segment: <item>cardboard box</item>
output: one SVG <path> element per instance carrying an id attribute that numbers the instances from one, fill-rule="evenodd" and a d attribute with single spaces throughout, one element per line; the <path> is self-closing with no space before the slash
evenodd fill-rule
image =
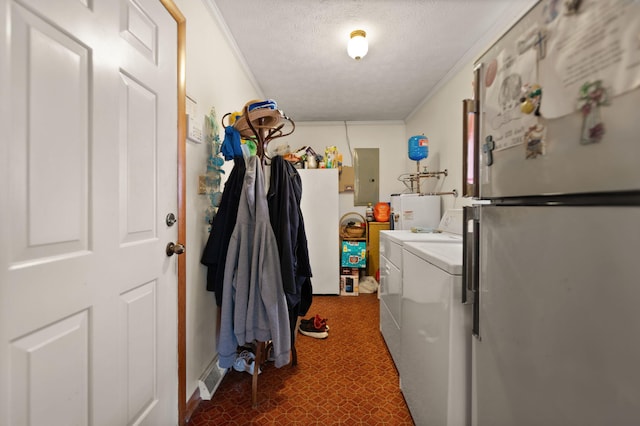
<path id="1" fill-rule="evenodd" d="M 354 275 L 348 274 L 350 275 L 341 275 L 340 280 L 340 294 L 346 296 L 358 296 L 359 288 L 359 275 Z"/>
<path id="2" fill-rule="evenodd" d="M 341 260 L 341 267 L 362 268 L 366 267 L 366 241 L 342 241 Z"/>
<path id="3" fill-rule="evenodd" d="M 341 171 L 339 175 L 339 192 L 354 191 L 354 183 L 355 179 L 354 168 L 349 166 L 342 166 Z"/>
<path id="4" fill-rule="evenodd" d="M 359 276 L 360 271 L 359 268 L 345 267 L 341 267 L 340 272 L 341 270 L 340 275 L 352 275 Z"/>

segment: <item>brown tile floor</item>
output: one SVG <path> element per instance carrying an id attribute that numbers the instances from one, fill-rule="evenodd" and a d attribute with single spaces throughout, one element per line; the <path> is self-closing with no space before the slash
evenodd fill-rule
<path id="1" fill-rule="evenodd" d="M 223 380 L 211 401 L 202 401 L 188 424 L 195 426 L 228 425 L 412 425 L 412 419 L 398 386 L 398 375 L 379 330 L 379 306 L 376 294 L 362 294 L 356 297 L 348 296 L 315 296 L 307 317 L 311 317 L 317 313 L 327 320 L 330 330 L 328 339 L 319 339 L 297 334 L 298 366 L 287 366 L 277 369 L 270 362 L 265 365 L 258 381 L 258 408 L 251 408 L 251 375 L 231 370 Z"/>

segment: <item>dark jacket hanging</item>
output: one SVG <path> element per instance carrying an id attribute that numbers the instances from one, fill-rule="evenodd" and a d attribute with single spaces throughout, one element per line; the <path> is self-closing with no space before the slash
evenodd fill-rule
<path id="1" fill-rule="evenodd" d="M 239 202 L 246 170 L 245 159 L 241 156 L 234 156 L 234 166 L 225 184 L 219 208 L 213 222 L 211 231 L 200 262 L 208 267 L 207 276 L 207 291 L 215 291 L 216 305 L 222 305 L 224 273 L 228 244 L 236 223 Z"/>
<path id="2" fill-rule="evenodd" d="M 269 190 L 267 194 L 269 209 L 270 221 L 277 241 L 280 258 L 283 285 L 290 313 L 294 308 L 295 312 L 292 318 L 306 314 L 312 301 L 311 269 L 303 217 L 300 207 L 300 202 L 302 195 L 302 184 L 300 176 L 296 169 L 281 156 L 274 156 L 271 162 L 271 172 Z"/>

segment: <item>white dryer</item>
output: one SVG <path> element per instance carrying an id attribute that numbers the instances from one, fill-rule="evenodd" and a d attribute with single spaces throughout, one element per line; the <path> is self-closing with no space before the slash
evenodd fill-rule
<path id="1" fill-rule="evenodd" d="M 472 305 L 462 303 L 464 293 L 462 275 L 463 249 L 461 244 L 443 244 L 423 242 L 407 242 L 403 250 L 403 289 L 401 301 L 401 353 L 398 367 L 402 392 L 416 424 L 455 426 L 471 424 L 471 326 Z"/>

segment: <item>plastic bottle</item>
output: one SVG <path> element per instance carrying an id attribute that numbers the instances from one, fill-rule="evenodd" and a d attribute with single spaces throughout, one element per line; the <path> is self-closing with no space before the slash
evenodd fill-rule
<path id="1" fill-rule="evenodd" d="M 366 209 L 366 218 L 367 222 L 375 221 L 374 220 L 374 211 L 372 205 L 372 203 L 368 203 L 368 205 Z"/>
<path id="2" fill-rule="evenodd" d="M 373 214 L 376 222 L 388 222 L 390 218 L 390 208 L 389 203 L 383 202 L 378 202 L 373 209 Z"/>

